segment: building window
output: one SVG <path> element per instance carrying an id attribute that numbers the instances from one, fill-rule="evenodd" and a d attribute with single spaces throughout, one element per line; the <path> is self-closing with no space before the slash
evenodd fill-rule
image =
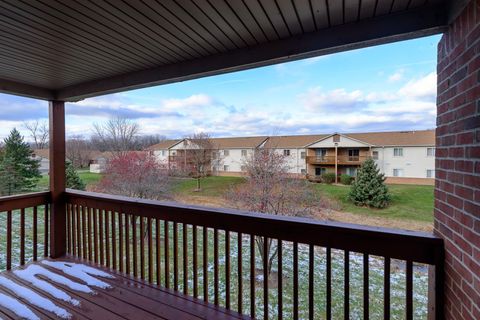
<path id="1" fill-rule="evenodd" d="M 247 155 L 247 150 L 241 150 L 241 155 L 242 157 L 246 157 Z"/>
<path id="2" fill-rule="evenodd" d="M 346 170 L 347 175 L 354 177 L 358 176 L 357 175 L 357 168 L 353 167 L 348 167 Z"/>
<path id="3" fill-rule="evenodd" d="M 172 151 L 172 156 L 176 156 L 176 151 Z"/>
<path id="4" fill-rule="evenodd" d="M 224 150 L 224 156 L 229 156 L 229 150 Z"/>
<path id="5" fill-rule="evenodd" d="M 301 152 L 301 159 L 305 159 L 306 157 L 306 152 L 302 151 L 304 152 Z"/>
<path id="6" fill-rule="evenodd" d="M 224 167 L 224 171 L 229 171 L 229 166 L 228 165 L 224 165 L 223 169 Z"/>
<path id="7" fill-rule="evenodd" d="M 403 148 L 394 148 L 394 156 L 397 157 L 403 157 Z"/>
<path id="8" fill-rule="evenodd" d="M 359 159 L 359 149 L 349 149 L 348 152 L 348 156 L 349 156 L 348 160 L 351 161 L 358 161 Z"/>
<path id="9" fill-rule="evenodd" d="M 435 170 L 431 169 L 427 169 L 426 173 L 426 177 L 429 178 L 434 178 L 435 176 Z"/>
<path id="10" fill-rule="evenodd" d="M 321 175 L 326 173 L 326 168 L 322 167 L 316 167 L 315 170 L 315 175 L 317 176 L 321 176 Z"/>
<path id="11" fill-rule="evenodd" d="M 435 156 L 435 148 L 431 147 L 427 148 L 427 155 L 428 157 L 432 157 Z"/>
<path id="12" fill-rule="evenodd" d="M 243 172 L 247 171 L 246 170 L 246 166 L 244 165 L 242 165 L 240 170 Z"/>
<path id="13" fill-rule="evenodd" d="M 393 176 L 396 177 L 403 177 L 403 169 L 393 169 Z"/>
<path id="14" fill-rule="evenodd" d="M 378 160 L 379 158 L 379 152 L 377 151 L 373 151 L 372 153 L 372 157 L 374 160 Z"/>
<path id="15" fill-rule="evenodd" d="M 164 150 L 162 150 L 161 153 L 162 156 L 165 156 L 166 151 Z"/>
<path id="16" fill-rule="evenodd" d="M 301 169 L 301 174 L 306 174 L 306 169 Z"/>
<path id="17" fill-rule="evenodd" d="M 290 150 L 288 149 L 284 150 L 283 151 L 283 155 L 286 156 L 290 156 Z"/>

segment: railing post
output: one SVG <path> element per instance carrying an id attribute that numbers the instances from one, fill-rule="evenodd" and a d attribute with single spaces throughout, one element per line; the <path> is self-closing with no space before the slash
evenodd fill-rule
<path id="1" fill-rule="evenodd" d="M 49 104 L 49 168 L 50 182 L 51 204 L 50 231 L 50 257 L 55 258 L 60 257 L 66 253 L 66 214 L 64 196 L 66 184 L 65 169 L 65 110 L 63 101 L 50 101 Z"/>

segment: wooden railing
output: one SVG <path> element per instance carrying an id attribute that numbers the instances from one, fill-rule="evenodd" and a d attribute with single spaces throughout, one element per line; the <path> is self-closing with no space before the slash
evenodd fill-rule
<path id="1" fill-rule="evenodd" d="M 145 280 L 253 317 L 268 319 L 371 318 L 388 318 L 392 316 L 412 319 L 414 315 L 425 316 L 435 310 L 437 319 L 442 319 L 443 255 L 443 241 L 429 234 L 287 217 L 283 217 L 221 209 L 213 209 L 68 190 L 66 194 L 67 208 L 67 251 L 71 254 L 92 261 Z M 419 277 L 430 269 L 430 277 Z M 428 305 L 419 297 L 430 297 Z"/>
<path id="2" fill-rule="evenodd" d="M 324 165 L 335 164 L 336 161 L 338 165 L 339 164 L 346 164 L 344 165 L 353 164 L 355 165 L 363 163 L 365 161 L 370 158 L 370 156 L 360 155 L 362 156 L 357 156 L 339 155 L 336 157 L 333 155 L 329 155 L 327 156 L 307 156 L 307 163 L 310 164 L 326 164 Z"/>
<path id="3" fill-rule="evenodd" d="M 22 265 L 31 260 L 37 260 L 39 256 L 47 256 L 49 245 L 49 214 L 50 192 L 41 192 L 14 196 L 0 197 L 0 254 L 0 271 L 9 270 L 15 266 Z"/>

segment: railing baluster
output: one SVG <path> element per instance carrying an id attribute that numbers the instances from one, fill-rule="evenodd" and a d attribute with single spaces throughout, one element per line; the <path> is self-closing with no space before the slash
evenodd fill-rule
<path id="1" fill-rule="evenodd" d="M 23 207 L 20 211 L 20 265 L 24 265 L 25 263 L 25 210 Z"/>
<path id="2" fill-rule="evenodd" d="M 178 229 L 177 222 L 173 222 L 173 245 L 174 245 L 173 249 L 173 253 L 174 257 L 173 258 L 174 278 L 174 290 L 178 291 Z"/>
<path id="3" fill-rule="evenodd" d="M 130 215 L 126 213 L 125 214 L 124 216 L 125 220 L 125 254 L 126 262 L 125 271 L 129 276 L 130 274 L 130 267 L 131 263 L 130 254 Z"/>
<path id="4" fill-rule="evenodd" d="M 164 267 L 165 273 L 165 286 L 166 288 L 170 288 L 170 263 L 169 254 L 170 250 L 169 245 L 169 223 L 166 219 L 164 222 L 164 245 L 165 251 L 164 249 L 165 255 L 165 269 Z"/>
<path id="5" fill-rule="evenodd" d="M 326 251 L 326 319 L 331 319 L 331 297 L 332 299 L 331 292 L 331 248 L 327 246 Z"/>
<path id="6" fill-rule="evenodd" d="M 182 223 L 183 235 L 182 239 L 183 241 L 183 289 L 183 293 L 188 296 L 188 243 L 187 239 L 188 237 L 187 233 L 188 229 L 188 225 L 184 223 L 183 225 Z"/>
<path id="7" fill-rule="evenodd" d="M 225 300 L 225 307 L 226 309 L 230 309 L 230 235 L 229 231 L 225 231 Z"/>
<path id="8" fill-rule="evenodd" d="M 140 216 L 142 217 L 139 217 L 140 221 L 140 277 L 143 281 L 145 278 L 145 224 L 144 217 Z"/>
<path id="9" fill-rule="evenodd" d="M 109 213 L 107 210 L 103 210 L 104 215 L 105 219 L 105 243 L 106 251 L 105 249 L 106 261 L 106 265 L 107 267 L 111 267 L 110 258 L 110 245 L 109 226 Z"/>
<path id="10" fill-rule="evenodd" d="M 38 214 L 37 209 L 38 209 L 36 205 L 34 208 L 33 206 L 33 261 L 37 261 L 37 249 L 38 235 L 37 218 Z M 68 241 L 67 247 L 68 249 L 70 242 L 69 244 L 68 237 L 67 238 L 67 243 Z M 67 218 L 69 217 L 67 213 Z M 67 230 L 69 230 L 68 228 L 67 226 Z M 67 223 L 69 220 L 68 218 Z"/>
<path id="11" fill-rule="evenodd" d="M 137 221 L 136 223 L 137 217 L 133 215 L 132 216 L 132 241 L 133 261 L 133 273 L 134 277 L 138 277 L 138 263 L 137 258 L 138 260 L 137 243 Z"/>
<path id="12" fill-rule="evenodd" d="M 123 263 L 124 258 L 123 245 L 123 215 L 119 210 L 118 215 L 118 240 L 119 244 L 118 255 L 118 259 L 119 271 L 123 273 L 124 268 L 123 267 L 124 261 Z"/>
<path id="13" fill-rule="evenodd" d="M 308 301 L 309 311 L 309 319 L 314 319 L 314 245 L 309 244 L 309 297 Z"/>
<path id="14" fill-rule="evenodd" d="M 218 267 L 219 263 L 218 246 L 218 229 L 214 229 L 214 303 L 215 305 L 219 305 L 219 278 Z"/>
<path id="15" fill-rule="evenodd" d="M 363 295 L 364 319 L 369 319 L 369 255 L 364 253 L 363 258 Z"/>
<path id="16" fill-rule="evenodd" d="M 384 319 L 390 319 L 390 267 L 391 261 L 390 257 L 385 257 L 384 264 L 384 315 Z"/>
<path id="17" fill-rule="evenodd" d="M 81 214 L 82 218 L 82 255 L 83 259 L 87 259 L 87 234 L 86 229 L 87 225 L 86 220 L 86 207 L 84 206 L 82 206 L 82 210 Z"/>
<path id="18" fill-rule="evenodd" d="M 192 229 L 192 245 L 193 253 L 192 251 L 193 257 L 193 262 L 192 260 L 193 266 L 193 294 L 194 298 L 198 298 L 198 247 L 197 230 L 197 226 L 193 224 Z"/>
<path id="19" fill-rule="evenodd" d="M 103 212 L 100 208 L 98 212 L 99 220 L 99 230 L 100 258 L 100 264 L 103 265 L 105 264 L 104 245 L 104 229 L 103 216 Z"/>
<path id="20" fill-rule="evenodd" d="M 293 319 L 298 319 L 298 243 L 294 241 L 293 246 Z"/>
<path id="21" fill-rule="evenodd" d="M 77 255 L 78 257 L 82 257 L 82 251 L 81 232 L 81 212 L 80 214 L 81 209 L 79 205 L 76 205 L 75 208 L 76 213 L 77 229 Z"/>
<path id="22" fill-rule="evenodd" d="M 350 254 L 348 250 L 345 250 L 344 253 L 344 319 L 349 320 L 350 316 Z"/>
<path id="23" fill-rule="evenodd" d="M 237 311 L 242 314 L 243 308 L 243 281 L 242 250 L 242 245 L 243 247 L 242 238 L 242 233 L 238 233 L 237 237 L 237 248 L 238 262 L 237 269 L 238 287 L 237 296 L 238 302 Z"/>
<path id="24" fill-rule="evenodd" d="M 283 245 L 282 240 L 278 239 L 277 245 L 278 247 L 278 252 L 277 256 L 278 266 L 277 268 L 278 274 L 278 320 L 282 320 L 283 318 Z"/>
<path id="25" fill-rule="evenodd" d="M 111 242 L 112 254 L 111 258 L 112 264 L 112 269 L 116 270 L 117 268 L 116 242 L 116 218 L 115 211 L 111 209 Z"/>
<path id="26" fill-rule="evenodd" d="M 72 245 L 71 238 L 72 233 L 71 228 L 71 224 L 72 226 L 71 219 L 71 206 L 70 204 L 66 204 L 66 218 L 67 228 L 66 237 L 67 243 L 66 247 L 67 253 L 71 254 L 72 252 L 71 243 Z M 34 216 L 33 221 L 34 225 L 34 229 L 36 229 L 36 206 L 34 209 Z M 34 261 L 36 261 L 36 247 L 34 244 Z M 34 241 L 36 241 L 36 237 L 34 237 Z"/>
<path id="27" fill-rule="evenodd" d="M 97 210 L 96 208 L 92 208 L 93 212 L 93 231 L 94 251 L 94 262 L 97 263 L 99 262 L 98 243 L 98 221 Z"/>
<path id="28" fill-rule="evenodd" d="M 156 281 L 157 285 L 161 285 L 161 232 L 160 221 L 159 219 L 155 219 L 156 249 Z"/>
<path id="29" fill-rule="evenodd" d="M 49 248 L 49 204 L 45 204 L 44 213 L 44 256 L 46 257 L 48 256 Z"/>
<path id="30" fill-rule="evenodd" d="M 88 260 L 91 261 L 92 261 L 92 232 L 92 222 L 91 220 L 92 210 L 91 208 L 87 208 L 87 221 L 88 229 L 87 233 L 88 245 Z"/>
<path id="31" fill-rule="evenodd" d="M 264 320 L 268 320 L 268 313 L 269 315 L 268 308 L 269 304 L 268 299 L 268 278 L 269 274 L 268 272 L 269 250 L 269 240 L 267 237 L 263 237 L 263 289 L 264 311 Z"/>
<path id="32" fill-rule="evenodd" d="M 256 308 L 255 301 L 255 249 L 255 237 L 252 233 L 250 236 L 250 313 L 252 318 L 255 318 L 255 306 Z"/>
<path id="33" fill-rule="evenodd" d="M 8 210 L 10 211 L 7 211 L 7 245 L 6 251 L 7 249 L 7 254 L 6 269 L 9 270 L 11 269 L 11 265 L 12 245 L 12 211 Z"/>
<path id="34" fill-rule="evenodd" d="M 204 301 L 208 303 L 208 250 L 208 229 L 207 227 L 203 227 L 203 257 L 203 291 Z"/>
<path id="35" fill-rule="evenodd" d="M 413 267 L 412 262 L 413 261 L 409 260 L 406 263 L 406 319 L 409 320 L 413 319 Z"/>
<path id="36" fill-rule="evenodd" d="M 71 224 L 71 246 L 72 244 L 71 252 L 75 257 L 77 252 L 76 231 L 76 224 L 75 205 L 71 204 L 70 206 Z"/>
<path id="37" fill-rule="evenodd" d="M 152 220 L 151 218 L 147 218 L 147 222 L 148 244 L 148 278 L 150 283 L 153 283 L 153 249 L 152 230 Z"/>

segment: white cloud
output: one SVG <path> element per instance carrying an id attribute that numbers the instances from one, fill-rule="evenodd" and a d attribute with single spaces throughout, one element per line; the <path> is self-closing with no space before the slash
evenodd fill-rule
<path id="1" fill-rule="evenodd" d="M 307 110 L 314 111 L 333 112 L 341 110 L 351 110 L 357 107 L 361 107 L 365 105 L 365 98 L 362 92 L 359 90 L 349 92 L 342 88 L 329 91 L 324 91 L 319 87 L 314 87 L 299 96 L 300 100 Z"/>
<path id="2" fill-rule="evenodd" d="M 391 82 L 397 82 L 403 79 L 404 77 L 404 69 L 400 69 L 388 77 L 388 81 Z"/>
<path id="3" fill-rule="evenodd" d="M 436 95 L 437 83 L 436 84 L 437 78 L 436 73 L 432 72 L 425 76 L 417 79 L 413 79 L 408 82 L 399 90 L 399 94 L 403 96 L 408 98 L 413 99 L 434 100 Z"/>

